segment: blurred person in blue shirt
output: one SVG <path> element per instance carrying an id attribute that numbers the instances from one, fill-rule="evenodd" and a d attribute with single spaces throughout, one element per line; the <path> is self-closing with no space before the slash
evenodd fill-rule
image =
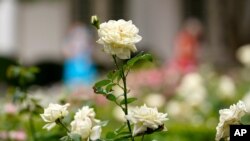
<path id="1" fill-rule="evenodd" d="M 64 67 L 63 80 L 66 86 L 70 87 L 68 88 L 73 88 L 81 86 L 87 86 L 91 85 L 95 81 L 97 72 L 92 60 L 92 37 L 90 32 L 87 27 L 83 24 L 79 22 L 77 22 L 70 27 L 65 40 L 63 47 L 63 53 L 65 57 Z"/>

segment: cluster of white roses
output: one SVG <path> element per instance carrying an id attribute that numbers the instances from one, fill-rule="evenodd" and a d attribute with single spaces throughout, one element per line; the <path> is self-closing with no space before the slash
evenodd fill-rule
<path id="1" fill-rule="evenodd" d="M 76 113 L 74 117 L 74 120 L 70 123 L 71 127 L 70 134 L 75 134 L 80 135 L 82 140 L 87 140 L 91 139 L 92 140 L 96 140 L 100 138 L 101 132 L 102 130 L 100 125 L 97 124 L 100 123 L 100 120 L 95 119 L 95 113 L 93 109 L 94 108 L 90 108 L 87 106 L 85 106 L 80 109 Z M 48 130 L 52 129 L 56 124 L 57 123 L 62 121 L 58 121 L 68 115 L 68 113 L 69 113 L 67 109 L 69 105 L 69 104 L 62 105 L 56 104 L 48 104 L 50 105 L 46 108 L 45 109 L 43 114 L 41 114 L 42 119 L 48 123 L 42 128 L 46 128 Z"/>
<path id="2" fill-rule="evenodd" d="M 229 140 L 229 129 L 230 125 L 237 125 L 241 124 L 241 117 L 243 117 L 247 112 L 245 104 L 241 101 L 240 101 L 235 105 L 236 104 L 231 105 L 229 109 L 223 109 L 219 111 L 220 116 L 219 121 L 219 123 L 216 128 L 217 131 L 215 140 L 218 141 L 223 138 L 227 140 Z"/>

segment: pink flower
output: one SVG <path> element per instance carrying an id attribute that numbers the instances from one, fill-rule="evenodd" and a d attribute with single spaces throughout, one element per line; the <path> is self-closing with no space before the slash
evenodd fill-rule
<path id="1" fill-rule="evenodd" d="M 7 114 L 9 114 L 13 115 L 17 113 L 17 107 L 12 103 L 7 103 L 6 105 L 5 103 L 4 110 Z"/>
<path id="2" fill-rule="evenodd" d="M 26 136 L 25 132 L 21 130 L 17 131 L 11 131 L 10 134 L 10 138 L 14 140 L 21 141 L 25 141 L 27 137 Z"/>

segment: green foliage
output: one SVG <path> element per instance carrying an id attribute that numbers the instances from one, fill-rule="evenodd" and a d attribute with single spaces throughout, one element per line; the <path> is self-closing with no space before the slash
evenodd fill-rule
<path id="1" fill-rule="evenodd" d="M 95 83 L 93 87 L 94 91 L 96 94 L 100 94 L 106 97 L 106 99 L 113 102 L 117 105 L 126 113 L 128 112 L 127 105 L 137 100 L 138 99 L 133 97 L 128 99 L 127 95 L 129 90 L 127 90 L 126 83 L 126 78 L 130 70 L 137 62 L 142 61 L 151 61 L 153 60 L 151 55 L 142 52 L 127 61 L 127 62 L 120 65 L 117 63 L 116 56 L 113 56 L 114 62 L 116 66 L 116 70 L 112 71 L 107 74 L 107 78 L 99 81 Z M 113 132 L 108 132 L 106 136 L 107 140 L 114 141 L 123 141 L 121 140 L 127 141 L 129 137 L 133 140 L 131 128 L 129 122 L 127 122 L 128 124 L 128 129 L 131 131 L 121 131 L 123 130 L 125 126 L 123 126 L 117 130 Z M 118 101 L 118 97 L 116 97 L 113 93 L 113 87 L 115 87 L 116 86 L 122 88 L 124 92 L 123 95 L 124 98 L 122 100 Z M 122 80 L 123 84 L 123 86 L 120 85 L 120 80 Z"/>
<path id="2" fill-rule="evenodd" d="M 143 53 L 145 52 L 140 52 L 139 54 L 127 61 L 126 65 L 125 66 L 126 69 L 128 70 L 132 68 L 138 61 L 148 61 L 152 62 L 153 60 L 152 55 L 150 54 L 145 53 L 147 54 Z"/>
<path id="3" fill-rule="evenodd" d="M 109 100 L 112 101 L 116 101 L 116 97 L 112 94 L 109 94 L 105 97 Z"/>
<path id="4" fill-rule="evenodd" d="M 81 141 L 81 136 L 77 134 L 70 134 L 70 137 L 72 141 Z"/>
<path id="5" fill-rule="evenodd" d="M 61 138 L 59 139 L 62 141 L 82 141 L 81 138 L 81 136 L 77 134 L 69 134 L 68 132 L 68 135 Z"/>
<path id="6" fill-rule="evenodd" d="M 127 141 L 129 137 L 130 138 L 131 137 L 130 132 L 125 131 L 127 128 L 126 129 L 127 125 L 125 124 L 123 125 L 115 130 L 116 131 L 110 132 L 109 131 L 106 135 L 106 139 L 109 141 L 118 141 L 122 140 L 126 141 L 125 140 Z"/>
<path id="7" fill-rule="evenodd" d="M 24 88 L 28 87 L 29 84 L 30 86 L 35 79 L 35 75 L 39 72 L 39 69 L 35 67 L 31 67 L 15 66 L 9 66 L 6 73 L 8 78 L 13 81 L 12 85 L 19 87 L 24 89 Z"/>
<path id="8" fill-rule="evenodd" d="M 119 82 L 121 80 L 122 74 L 120 73 L 122 73 L 120 69 L 118 70 L 114 70 L 110 72 L 107 74 L 107 78 L 111 80 L 113 82 Z"/>
<path id="9" fill-rule="evenodd" d="M 95 83 L 94 87 L 101 87 L 106 86 L 106 85 L 111 83 L 111 80 L 102 80 L 100 81 L 96 83 Z"/>
<path id="10" fill-rule="evenodd" d="M 129 104 L 137 100 L 138 99 L 133 97 L 131 98 L 127 98 L 127 104 Z M 121 105 L 125 104 L 125 99 L 124 99 L 120 102 L 120 106 Z"/>

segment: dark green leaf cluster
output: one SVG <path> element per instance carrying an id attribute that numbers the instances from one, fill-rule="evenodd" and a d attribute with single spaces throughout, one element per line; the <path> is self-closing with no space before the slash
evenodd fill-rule
<path id="1" fill-rule="evenodd" d="M 15 66 L 10 66 L 7 70 L 7 76 L 10 80 L 11 81 L 13 86 L 19 87 L 23 89 L 27 89 L 28 85 L 29 85 L 35 80 L 36 76 L 36 75 L 39 71 L 40 70 L 36 67 L 31 67 Z"/>
<path id="2" fill-rule="evenodd" d="M 106 140 L 109 141 L 128 141 L 131 136 L 130 132 L 128 132 L 125 130 L 127 126 L 126 125 L 125 123 L 124 125 L 117 129 L 113 132 L 108 132 L 106 136 Z"/>

